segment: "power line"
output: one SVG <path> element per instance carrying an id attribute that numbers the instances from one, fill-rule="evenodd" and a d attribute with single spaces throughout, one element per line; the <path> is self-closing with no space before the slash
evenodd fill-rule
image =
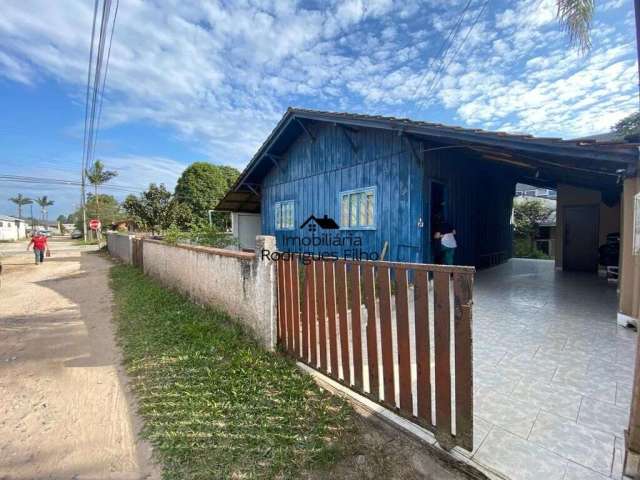
<path id="1" fill-rule="evenodd" d="M 97 116 L 97 122 L 94 141 L 93 146 L 93 150 L 95 153 L 100 126 L 103 103 L 104 99 L 104 95 L 107 77 L 108 73 L 111 50 L 117 15 L 119 7 L 119 0 L 116 0 L 116 5 L 113 17 L 112 25 L 108 48 L 107 52 L 107 56 L 105 66 L 105 71 L 102 83 L 102 87 L 100 97 L 100 101 Z"/>
<path id="2" fill-rule="evenodd" d="M 457 57 L 470 35 L 474 29 L 487 6 L 489 0 L 485 0 L 482 6 L 468 30 L 465 36 L 455 52 L 449 59 L 449 60 L 441 71 L 446 72 L 453 59 L 457 58 Z M 436 75 L 425 96 L 427 96 L 437 87 L 440 82 L 441 78 L 439 75 Z"/>
<path id="3" fill-rule="evenodd" d="M 101 78 L 101 74 L 104 54 L 106 31 L 108 27 L 108 19 L 110 12 L 111 0 L 104 0 L 99 36 L 95 70 L 95 76 L 93 84 L 93 94 L 91 111 L 90 116 L 89 134 L 87 147 L 88 153 L 86 160 L 85 169 L 92 163 L 94 153 L 93 144 L 93 140 L 95 133 L 95 123 L 97 111 L 98 93 L 100 90 Z"/>
<path id="4" fill-rule="evenodd" d="M 83 185 L 78 180 L 59 179 L 40 177 L 33 177 L 14 175 L 0 174 L 0 182 L 9 183 L 45 184 L 60 186 L 78 186 Z M 141 190 L 136 189 L 119 185 L 112 185 L 104 185 L 100 188 L 133 193 L 141 193 Z"/>
<path id="5" fill-rule="evenodd" d="M 85 106 L 85 121 L 81 178 L 81 203 L 83 211 L 83 228 L 86 240 L 86 215 L 85 202 L 87 169 L 94 159 L 100 125 L 103 104 L 114 32 L 119 5 L 119 0 L 117 0 L 111 26 L 111 34 L 108 33 L 111 13 L 112 0 L 102 0 L 102 9 L 99 28 L 96 28 L 98 24 L 98 8 L 101 0 L 95 0 L 94 7 L 94 15 L 91 36 L 91 42 L 87 80 L 87 86 Z M 105 49 L 108 37 L 108 45 L 106 63 L 104 63 Z"/>
<path id="6" fill-rule="evenodd" d="M 430 61 L 424 74 L 415 89 L 412 96 L 415 96 L 419 89 L 430 72 L 430 71 L 435 59 L 438 58 L 438 62 L 443 62 L 444 59 L 458 32 L 465 15 L 470 5 L 472 0 L 468 0 L 462 11 L 458 16 L 458 19 L 453 29 L 449 31 L 449 33 L 442 43 L 438 52 L 435 56 L 431 57 Z"/>
<path id="7" fill-rule="evenodd" d="M 89 98 L 91 83 L 91 76 L 93 61 L 95 30 L 99 0 L 95 0 L 94 5 L 94 10 L 91 37 L 90 51 L 87 78 L 87 83 L 85 109 L 84 135 L 83 144 L 83 153 L 81 161 L 81 207 L 83 214 L 83 234 L 85 242 L 87 237 L 86 226 L 85 192 L 85 182 L 86 184 L 85 170 L 87 151 L 88 118 L 89 106 Z"/>

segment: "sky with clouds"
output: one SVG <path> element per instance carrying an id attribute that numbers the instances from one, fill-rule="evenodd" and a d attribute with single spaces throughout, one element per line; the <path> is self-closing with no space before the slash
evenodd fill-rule
<path id="1" fill-rule="evenodd" d="M 463 126 L 569 138 L 608 131 L 616 121 L 638 108 L 638 80 L 632 0 L 596 0 L 591 50 L 586 56 L 571 48 L 555 17 L 555 0 L 496 1 L 492 0 L 354 0 L 336 1 L 242 0 L 238 1 L 192 0 L 120 0 L 96 155 L 120 175 L 112 184 L 137 192 L 152 182 L 163 182 L 172 189 L 180 172 L 194 160 L 243 167 L 289 106 L 399 116 Z M 93 8 L 91 0 L 3 0 L 0 23 L 0 174 L 79 179 L 82 151 L 85 91 Z M 56 203 L 49 217 L 70 212 L 79 202 L 79 192 L 69 187 L 0 183 L 0 214 L 16 212 L 8 198 L 20 192 L 29 196 L 48 194 Z M 452 39 L 446 57 L 441 55 L 446 39 Z M 110 192 L 123 199 L 125 190 Z"/>

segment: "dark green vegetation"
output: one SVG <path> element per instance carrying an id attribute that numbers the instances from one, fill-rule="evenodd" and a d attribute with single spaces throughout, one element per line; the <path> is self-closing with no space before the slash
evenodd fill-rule
<path id="1" fill-rule="evenodd" d="M 115 266 L 111 271 L 112 285 L 115 295 L 117 331 L 124 354 L 126 367 L 139 402 L 139 411 L 145 423 L 143 435 L 151 441 L 163 466 L 165 479 L 268 478 L 300 478 L 306 472 L 322 468 L 338 460 L 355 443 L 350 430 L 352 411 L 344 402 L 323 392 L 289 360 L 277 354 L 265 352 L 222 312 L 192 304 L 184 297 L 166 290 L 131 267 Z"/>
<path id="2" fill-rule="evenodd" d="M 542 223 L 549 218 L 553 210 L 548 207 L 539 199 L 525 199 L 524 201 L 518 202 L 514 202 L 513 216 L 514 216 L 514 257 L 537 258 L 550 258 L 537 249 L 535 241 Z"/>
<path id="3" fill-rule="evenodd" d="M 187 167 L 178 179 L 175 190 L 175 196 L 182 203 L 189 207 L 192 213 L 192 223 L 196 226 L 209 225 L 209 210 L 213 209 L 232 186 L 239 175 L 239 171 L 232 167 L 219 165 L 203 162 L 196 162 Z M 219 228 L 224 228 L 228 215 L 217 212 L 212 212 L 212 222 Z"/>
<path id="4" fill-rule="evenodd" d="M 103 194 L 98 194 L 98 198 L 93 194 L 88 194 L 86 203 L 85 204 L 87 220 L 94 218 L 100 218 L 103 228 L 106 229 L 110 227 L 112 223 L 127 218 L 116 198 L 111 195 Z M 78 208 L 72 215 L 72 222 L 69 223 L 75 223 L 76 228 L 82 230 L 83 217 L 82 213 L 82 209 Z"/>
<path id="5" fill-rule="evenodd" d="M 640 142 L 640 112 L 636 112 L 629 115 L 618 122 L 612 129 L 618 136 L 629 142 Z"/>
<path id="6" fill-rule="evenodd" d="M 140 196 L 128 195 L 122 205 L 129 218 L 144 230 L 154 233 L 159 233 L 174 225 L 185 227 L 191 223 L 192 217 L 190 210 L 186 205 L 178 201 L 174 195 L 169 192 L 163 184 L 157 185 L 153 183 Z"/>
<path id="7" fill-rule="evenodd" d="M 163 232 L 163 238 L 166 243 L 173 245 L 180 243 L 187 243 L 220 248 L 224 248 L 238 244 L 237 239 L 230 233 L 224 232 L 214 225 L 193 226 L 189 229 L 184 230 L 173 225 Z"/>

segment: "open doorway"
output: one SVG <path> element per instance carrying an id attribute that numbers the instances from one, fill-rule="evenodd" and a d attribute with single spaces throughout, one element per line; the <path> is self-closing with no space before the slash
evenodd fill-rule
<path id="1" fill-rule="evenodd" d="M 539 188 L 525 184 L 517 183 L 513 206 L 512 220 L 513 230 L 513 257 L 550 260 L 555 258 L 556 244 L 557 192 L 549 188 Z"/>
<path id="2" fill-rule="evenodd" d="M 563 270 L 594 272 L 598 270 L 598 257 L 599 205 L 576 205 L 564 207 L 564 242 Z"/>
<path id="3" fill-rule="evenodd" d="M 441 224 L 447 220 L 447 186 L 443 183 L 432 179 L 430 187 L 430 222 L 429 237 L 431 256 L 431 261 L 438 264 L 442 263 L 440 243 L 440 240 L 433 238 L 433 234 Z"/>

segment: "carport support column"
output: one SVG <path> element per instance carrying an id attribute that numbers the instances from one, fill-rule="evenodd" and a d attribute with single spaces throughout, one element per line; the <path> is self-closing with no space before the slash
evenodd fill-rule
<path id="1" fill-rule="evenodd" d="M 267 252 L 272 253 L 277 251 L 275 236 L 259 235 L 256 238 L 255 250 L 256 256 L 256 270 L 261 288 L 257 289 L 263 297 L 261 301 L 265 318 L 265 338 L 269 338 L 268 347 L 271 350 L 275 350 L 277 342 L 277 283 L 275 267 L 275 262 L 269 258 Z"/>
<path id="2" fill-rule="evenodd" d="M 633 256 L 633 249 L 634 197 L 640 190 L 640 177 L 626 179 L 624 183 L 622 217 L 621 257 L 620 288 L 620 315 L 624 315 L 624 319 L 638 319 L 640 306 L 640 256 Z M 625 432 L 625 453 L 623 473 L 630 478 L 640 479 L 640 335 L 637 335 L 637 345 L 634 374 L 634 380 L 628 429 Z"/>
<path id="3" fill-rule="evenodd" d="M 622 198 L 621 223 L 620 270 L 619 280 L 620 284 L 619 304 L 618 323 L 624 326 L 629 323 L 637 323 L 640 305 L 640 257 L 633 255 L 634 201 L 635 195 L 640 191 L 638 178 L 626 178 L 624 182 Z"/>

